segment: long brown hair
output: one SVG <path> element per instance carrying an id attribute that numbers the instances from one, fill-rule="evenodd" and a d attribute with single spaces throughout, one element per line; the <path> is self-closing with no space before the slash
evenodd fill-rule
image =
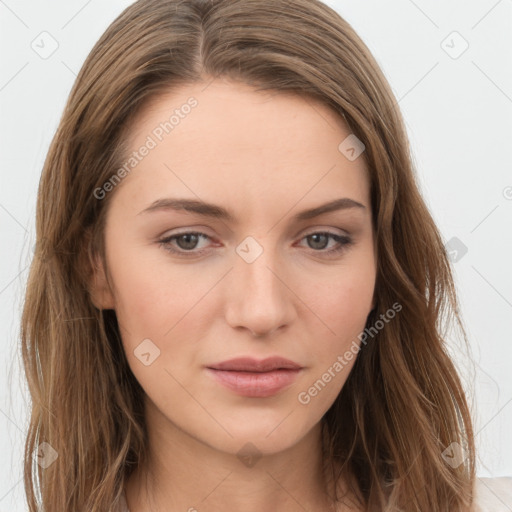
<path id="1" fill-rule="evenodd" d="M 122 348 L 115 311 L 95 309 L 88 290 L 95 254 L 104 257 L 103 232 L 106 211 L 115 190 L 101 200 L 94 194 L 126 160 L 125 134 L 127 127 L 148 100 L 183 85 L 222 76 L 249 84 L 258 90 L 285 91 L 319 100 L 339 114 L 365 146 L 364 156 L 370 175 L 371 199 L 378 254 L 375 308 L 367 319 L 370 327 L 396 302 L 403 308 L 360 352 L 343 389 L 323 419 L 326 462 L 331 478 L 352 480 L 366 510 L 450 512 L 469 510 L 474 480 L 474 441 L 470 414 L 461 382 L 447 351 L 441 322 L 455 320 L 466 337 L 459 312 L 451 268 L 441 236 L 420 194 L 401 114 L 387 81 L 367 47 L 343 18 L 318 0 L 139 0 L 122 12 L 94 46 L 77 77 L 46 159 L 38 191 L 36 227 L 37 249 L 30 270 L 21 324 L 22 356 L 32 400 L 30 426 L 25 445 L 25 487 L 30 511 L 114 511 L 127 476 L 146 456 L 146 432 L 143 410 L 143 391 L 130 370 Z M 47 443 L 58 457 L 47 467 L 36 463 L 31 454 L 43 443 Z M 461 446 L 466 460 L 457 466 L 446 463 L 442 452 Z"/>

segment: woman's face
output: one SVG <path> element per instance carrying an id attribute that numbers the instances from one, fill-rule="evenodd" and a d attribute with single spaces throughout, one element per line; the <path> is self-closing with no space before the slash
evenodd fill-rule
<path id="1" fill-rule="evenodd" d="M 357 142 L 341 119 L 322 104 L 293 95 L 255 93 L 249 86 L 215 79 L 210 85 L 195 84 L 157 99 L 136 118 L 128 138 L 132 154 L 127 157 L 127 166 L 95 193 L 99 200 L 112 193 L 105 231 L 107 267 L 112 286 L 109 290 L 97 273 L 93 297 L 98 307 L 115 309 L 129 365 L 147 395 L 147 415 L 163 429 L 172 428 L 214 448 L 233 454 L 250 445 L 263 454 L 290 448 L 312 431 L 338 395 L 355 361 L 361 333 L 373 304 L 376 267 L 367 170 Z"/>

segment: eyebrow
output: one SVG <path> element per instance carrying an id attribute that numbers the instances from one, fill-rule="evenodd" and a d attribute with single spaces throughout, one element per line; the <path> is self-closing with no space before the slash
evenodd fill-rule
<path id="1" fill-rule="evenodd" d="M 234 222 L 235 216 L 222 206 L 217 205 L 198 200 L 167 198 L 163 198 L 155 201 L 148 207 L 141 211 L 138 215 L 157 211 L 174 210 L 178 211 L 182 210 L 204 216 L 224 220 L 230 222 Z M 311 219 L 326 213 L 341 210 L 353 209 L 356 208 L 362 210 L 367 208 L 364 205 L 350 198 L 337 199 L 316 207 L 300 212 L 293 217 L 293 221 L 301 221 Z"/>

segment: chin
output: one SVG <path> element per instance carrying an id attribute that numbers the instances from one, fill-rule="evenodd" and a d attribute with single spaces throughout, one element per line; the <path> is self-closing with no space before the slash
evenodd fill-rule
<path id="1" fill-rule="evenodd" d="M 292 419 L 294 415 L 286 411 L 280 417 L 278 421 L 260 420 L 248 418 L 244 421 L 225 425 L 231 436 L 222 434 L 209 439 L 204 439 L 210 446 L 220 451 L 241 457 L 245 455 L 250 456 L 259 456 L 275 454 L 290 449 L 310 434 L 314 425 L 298 424 L 296 418 Z"/>

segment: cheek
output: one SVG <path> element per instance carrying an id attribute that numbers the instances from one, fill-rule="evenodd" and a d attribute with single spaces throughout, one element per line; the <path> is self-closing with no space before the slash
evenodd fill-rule
<path id="1" fill-rule="evenodd" d="M 360 267 L 349 266 L 332 275 L 329 283 L 323 282 L 324 286 L 316 288 L 316 292 L 310 294 L 309 299 L 316 317 L 311 316 L 311 320 L 318 327 L 318 318 L 325 327 L 322 332 L 326 333 L 321 337 L 313 328 L 309 334 L 310 342 L 314 344 L 314 359 L 313 380 L 319 379 L 317 388 L 322 391 L 322 397 L 317 402 L 328 402 L 333 400 L 340 391 L 358 356 L 361 343 L 361 336 L 365 328 L 368 315 L 371 309 L 375 282 L 375 277 L 371 259 L 368 264 Z"/>
<path id="2" fill-rule="evenodd" d="M 309 293 L 304 287 L 302 293 L 303 297 L 308 297 L 305 301 L 311 309 L 328 329 L 330 335 L 326 338 L 335 344 L 346 339 L 347 335 L 353 335 L 356 330 L 363 330 L 368 315 L 372 307 L 375 283 L 375 273 L 372 265 L 358 267 L 354 266 L 348 266 L 318 282 L 314 288 L 310 287 Z"/>
<path id="3" fill-rule="evenodd" d="M 164 408 L 180 396 L 180 389 L 172 377 L 176 377 L 180 382 L 186 380 L 188 368 L 196 364 L 197 348 L 195 340 L 201 338 L 192 334 L 198 330 L 197 318 L 194 324 L 194 306 L 204 312 L 198 301 L 208 290 L 208 283 L 198 283 L 194 287 L 186 273 L 177 268 L 173 271 L 163 268 L 161 264 L 142 264 L 135 258 L 122 260 L 111 272 L 112 278 L 116 284 L 115 294 L 116 310 L 124 348 L 131 370 L 148 395 Z"/>
<path id="4" fill-rule="evenodd" d="M 194 277 L 192 266 L 180 265 L 174 265 L 166 261 L 165 256 L 160 254 L 158 258 L 148 258 L 145 254 L 149 251 L 145 248 L 128 257 L 119 260 L 112 268 L 110 273 L 115 284 L 115 290 L 116 312 L 120 321 L 124 321 L 126 330 L 139 336 L 155 336 L 161 338 L 179 322 L 186 317 L 202 297 L 214 283 L 213 275 L 211 285 L 206 278 L 198 282 Z"/>

